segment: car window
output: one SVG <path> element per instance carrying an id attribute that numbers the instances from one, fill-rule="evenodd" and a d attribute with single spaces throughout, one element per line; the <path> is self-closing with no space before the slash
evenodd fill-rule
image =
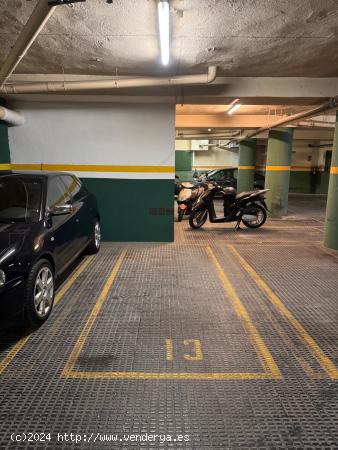
<path id="1" fill-rule="evenodd" d="M 62 175 L 61 178 L 64 183 L 66 187 L 67 193 L 72 197 L 75 202 L 81 200 L 84 196 L 88 195 L 86 190 L 82 185 L 81 181 L 76 177 L 71 175 Z"/>
<path id="2" fill-rule="evenodd" d="M 223 171 L 217 171 L 215 172 L 211 175 L 210 176 L 212 179 L 218 181 L 216 180 L 221 180 L 223 177 Z"/>
<path id="3" fill-rule="evenodd" d="M 66 187 L 59 176 L 53 176 L 48 180 L 47 201 L 47 209 L 52 210 L 57 206 L 59 206 L 67 204 L 71 204 L 71 196 L 67 191 Z"/>
<path id="4" fill-rule="evenodd" d="M 0 177 L 0 221 L 20 221 L 35 222 L 39 220 L 41 203 L 42 185 L 41 181 L 30 179 L 26 179 L 15 176 L 11 177 Z"/>
<path id="5" fill-rule="evenodd" d="M 218 170 L 213 170 L 205 172 L 205 175 L 211 178 L 217 171 Z M 203 175 L 204 175 L 204 173 L 200 174 Z"/>

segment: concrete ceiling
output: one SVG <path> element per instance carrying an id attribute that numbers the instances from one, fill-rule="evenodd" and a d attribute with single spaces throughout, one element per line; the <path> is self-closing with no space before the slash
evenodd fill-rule
<path id="1" fill-rule="evenodd" d="M 126 75 L 193 73 L 204 71 L 209 64 L 219 65 L 219 75 L 229 77 L 336 77 L 338 73 L 338 9 L 336 0 L 171 0 L 172 34 L 172 63 L 165 69 L 160 62 L 157 32 L 156 0 L 114 0 L 113 4 L 107 4 L 105 0 L 87 0 L 86 2 L 58 8 L 18 67 L 15 73 L 53 73 L 107 75 L 115 74 Z M 36 0 L 0 0 L 1 11 L 0 20 L 0 66 L 7 55 L 36 4 Z"/>

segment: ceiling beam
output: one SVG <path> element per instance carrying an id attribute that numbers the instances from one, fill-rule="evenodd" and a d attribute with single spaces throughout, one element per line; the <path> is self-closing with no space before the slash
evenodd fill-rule
<path id="1" fill-rule="evenodd" d="M 277 115 L 273 115 L 269 117 L 265 115 L 229 115 L 225 114 L 223 115 L 219 114 L 215 115 L 189 115 L 183 114 L 181 115 L 176 115 L 176 128 L 180 129 L 189 128 L 213 128 L 211 129 L 220 128 L 258 128 L 267 126 L 277 120 L 281 119 L 286 116 Z"/>

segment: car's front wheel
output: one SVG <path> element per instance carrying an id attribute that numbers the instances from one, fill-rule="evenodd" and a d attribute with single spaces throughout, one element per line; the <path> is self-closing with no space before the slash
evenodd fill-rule
<path id="1" fill-rule="evenodd" d="M 47 320 L 51 313 L 53 307 L 55 291 L 55 278 L 53 269 L 49 261 L 45 259 L 42 259 L 36 262 L 31 269 L 27 279 L 25 291 L 25 323 L 29 326 L 34 328 L 40 326 Z"/>
<path id="2" fill-rule="evenodd" d="M 100 250 L 101 242 L 101 232 L 100 223 L 98 219 L 96 219 L 93 228 L 90 240 L 90 242 L 87 248 L 87 253 L 90 254 L 96 254 Z"/>

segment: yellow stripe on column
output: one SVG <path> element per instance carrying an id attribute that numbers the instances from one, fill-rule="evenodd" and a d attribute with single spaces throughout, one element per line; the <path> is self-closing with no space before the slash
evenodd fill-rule
<path id="1" fill-rule="evenodd" d="M 272 166 L 268 165 L 270 166 L 266 166 L 266 170 L 273 171 L 285 171 L 290 170 L 291 166 L 274 166 L 274 165 Z"/>
<path id="2" fill-rule="evenodd" d="M 255 166 L 238 166 L 238 169 L 243 170 L 254 170 L 255 168 Z"/>
<path id="3" fill-rule="evenodd" d="M 330 173 L 331 174 L 338 174 L 338 166 L 333 166 L 332 168 L 331 166 Z"/>

